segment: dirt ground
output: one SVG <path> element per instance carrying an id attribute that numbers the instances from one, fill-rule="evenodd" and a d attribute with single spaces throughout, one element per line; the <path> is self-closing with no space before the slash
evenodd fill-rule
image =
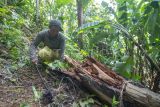
<path id="1" fill-rule="evenodd" d="M 36 100 L 35 97 L 34 90 L 33 92 L 33 87 L 35 87 L 37 92 L 43 92 L 45 88 L 43 83 L 42 83 L 40 78 L 35 68 L 34 67 L 26 66 L 13 73 L 11 74 L 13 75 L 4 74 L 4 73 L 1 69 L 0 76 L 0 107 L 80 107 L 82 106 L 78 106 L 77 103 L 81 99 L 88 98 L 90 95 L 81 90 L 77 84 L 69 78 L 56 72 L 49 70 L 43 71 L 41 72 L 43 77 L 44 77 L 48 84 L 50 89 L 51 89 L 54 99 L 53 101 L 54 102 L 49 105 L 45 106 L 40 103 L 40 100 Z M 91 107 L 98 107 L 98 105 L 93 103 Z"/>

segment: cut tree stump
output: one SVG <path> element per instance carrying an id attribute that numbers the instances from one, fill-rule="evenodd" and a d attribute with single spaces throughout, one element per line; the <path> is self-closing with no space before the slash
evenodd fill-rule
<path id="1" fill-rule="evenodd" d="M 101 100 L 110 104 L 112 104 L 112 98 L 115 96 L 118 101 L 120 102 L 119 105 L 121 107 L 125 106 L 126 107 L 160 107 L 160 94 L 156 93 L 153 92 L 146 88 L 134 85 L 133 82 L 125 80 L 124 78 L 118 75 L 112 70 L 99 62 L 93 58 L 88 58 L 85 62 L 81 63 L 74 60 L 67 56 L 65 56 L 65 61 L 69 63 L 71 66 L 71 68 L 67 70 L 63 70 L 59 71 L 77 80 L 78 81 L 85 87 L 90 91 L 94 93 L 97 97 L 101 99 Z M 132 106 L 128 105 L 126 105 L 126 102 L 130 104 L 132 104 Z"/>

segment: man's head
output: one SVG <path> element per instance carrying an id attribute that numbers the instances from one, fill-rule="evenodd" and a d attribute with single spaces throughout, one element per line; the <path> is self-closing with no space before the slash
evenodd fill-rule
<path id="1" fill-rule="evenodd" d="M 49 28 L 50 30 L 49 31 L 52 36 L 53 36 L 57 35 L 59 31 L 63 31 L 61 23 L 59 20 L 51 20 L 49 23 Z"/>

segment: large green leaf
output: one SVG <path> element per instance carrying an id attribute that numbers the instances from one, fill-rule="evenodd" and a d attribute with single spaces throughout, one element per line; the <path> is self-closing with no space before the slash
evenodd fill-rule
<path id="1" fill-rule="evenodd" d="M 55 0 L 55 4 L 56 3 L 58 8 L 62 7 L 63 6 L 73 2 L 73 0 Z"/>
<path id="2" fill-rule="evenodd" d="M 122 75 L 127 78 L 130 78 L 131 74 L 131 72 L 134 62 L 132 58 L 133 57 L 131 57 L 127 55 L 126 55 L 121 58 L 122 60 L 122 62 L 116 62 L 114 69 L 114 70 L 118 72 Z"/>
<path id="3" fill-rule="evenodd" d="M 95 33 L 93 37 L 90 37 L 90 43 L 94 43 L 94 44 L 104 39 L 105 38 L 109 37 L 108 36 L 107 32 L 99 32 Z"/>
<path id="4" fill-rule="evenodd" d="M 155 30 L 156 22 L 157 24 L 158 12 L 159 12 L 157 8 L 155 11 L 154 9 L 154 12 L 149 16 L 144 28 L 145 28 L 145 31 L 150 33 L 153 34 Z"/>
<path id="5" fill-rule="evenodd" d="M 40 92 L 36 90 L 35 86 L 32 86 L 32 88 L 34 95 L 35 101 L 39 100 L 41 96 L 41 93 Z"/>
<path id="6" fill-rule="evenodd" d="M 82 0 L 82 3 L 83 9 L 86 9 L 89 3 L 93 1 L 94 0 Z"/>
<path id="7" fill-rule="evenodd" d="M 104 25 L 104 21 L 100 22 L 101 21 L 94 21 L 96 22 L 92 22 L 84 24 L 76 30 L 78 31 L 76 32 L 81 33 L 88 30 L 92 28 L 97 28 L 103 25 Z"/>

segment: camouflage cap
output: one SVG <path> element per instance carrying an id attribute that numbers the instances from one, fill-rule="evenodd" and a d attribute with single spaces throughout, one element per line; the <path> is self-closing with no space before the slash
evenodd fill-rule
<path id="1" fill-rule="evenodd" d="M 50 20 L 49 24 L 49 28 L 50 28 L 54 26 L 58 27 L 60 31 L 63 31 L 61 22 L 58 20 Z"/>

